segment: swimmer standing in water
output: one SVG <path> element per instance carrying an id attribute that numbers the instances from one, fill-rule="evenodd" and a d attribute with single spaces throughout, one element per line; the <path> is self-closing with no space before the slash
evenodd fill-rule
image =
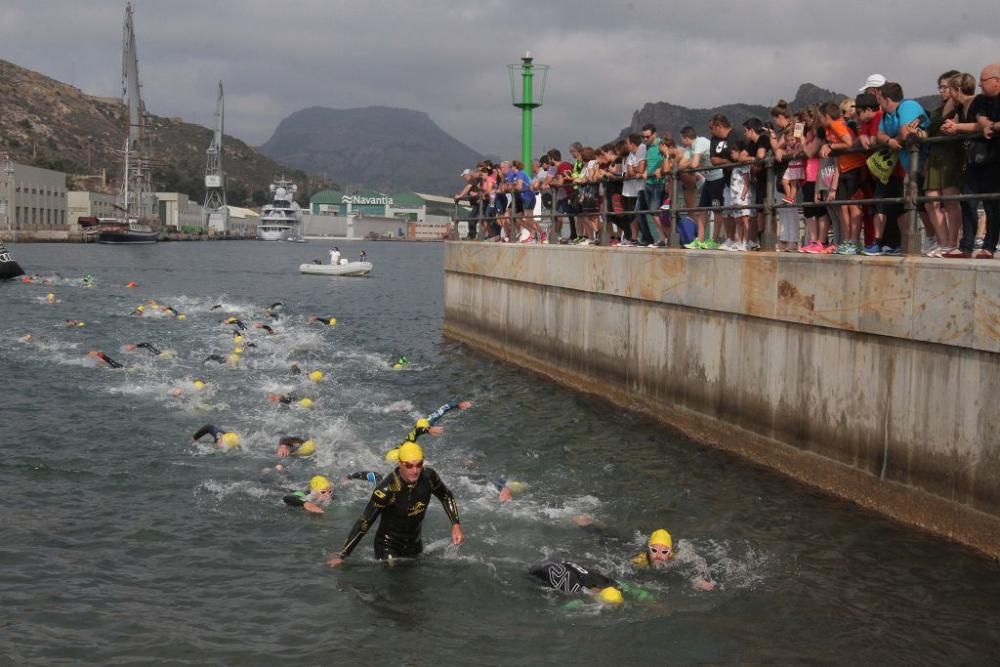
<path id="1" fill-rule="evenodd" d="M 112 368 L 118 369 L 119 368 L 123 368 L 123 364 L 117 362 L 101 351 L 93 350 L 87 353 L 87 356 L 97 359 L 103 362 Z"/>
<path id="2" fill-rule="evenodd" d="M 439 499 L 452 525 L 451 532 L 452 543 L 459 546 L 464 540 L 457 504 L 453 495 L 433 469 L 425 466 L 423 450 L 416 443 L 408 442 L 399 448 L 399 465 L 376 486 L 367 506 L 349 534 L 340 552 L 333 554 L 326 564 L 336 568 L 346 559 L 368 531 L 374 521 L 380 519 L 374 540 L 375 557 L 379 560 L 418 556 L 423 550 L 421 535 L 422 523 L 432 494 Z"/>

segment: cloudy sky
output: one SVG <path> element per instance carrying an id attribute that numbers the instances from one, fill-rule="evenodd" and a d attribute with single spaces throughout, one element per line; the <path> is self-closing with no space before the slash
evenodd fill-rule
<path id="1" fill-rule="evenodd" d="M 218 79 L 225 81 L 227 132 L 256 145 L 265 142 L 281 119 L 295 110 L 316 105 L 338 108 L 383 105 L 421 109 L 449 133 L 481 152 L 510 156 L 519 153 L 520 113 L 511 107 L 508 65 L 530 50 L 538 62 L 551 65 L 542 108 L 535 115 L 535 148 L 607 140 L 627 124 L 642 103 L 661 100 L 698 108 L 736 101 L 764 104 L 792 95 L 804 80 L 837 91 L 854 92 L 869 73 L 876 71 L 901 82 L 909 95 L 931 94 L 938 74 L 950 68 L 977 73 L 983 64 L 1000 60 L 995 0 L 955 0 L 930 6 L 896 0 L 842 0 L 834 6 L 778 0 L 666 3 L 661 0 L 533 2 L 478 0 L 363 1 L 321 0 L 136 0 L 136 28 L 144 95 L 150 112 L 211 125 Z M 0 5 L 0 57 L 99 95 L 120 96 L 120 55 L 124 0 L 1 0 Z"/>

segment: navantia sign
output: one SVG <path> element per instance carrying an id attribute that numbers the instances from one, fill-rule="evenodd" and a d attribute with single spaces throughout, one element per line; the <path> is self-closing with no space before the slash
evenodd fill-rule
<path id="1" fill-rule="evenodd" d="M 353 195 L 343 195 L 341 200 L 343 204 L 358 205 L 385 206 L 393 206 L 393 198 L 385 195 L 375 196 Z"/>

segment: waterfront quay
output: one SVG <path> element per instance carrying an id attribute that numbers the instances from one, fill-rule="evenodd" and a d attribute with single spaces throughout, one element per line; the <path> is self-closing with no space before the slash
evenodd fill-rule
<path id="1" fill-rule="evenodd" d="M 445 245 L 445 334 L 482 351 L 651 416 L 709 444 L 723 448 L 873 510 L 971 546 L 995 557 L 1000 556 L 1000 436 L 989 420 L 988 403 L 1000 390 L 1000 267 L 989 261 L 948 262 L 914 257 L 805 256 L 786 253 L 731 253 L 453 242 Z"/>

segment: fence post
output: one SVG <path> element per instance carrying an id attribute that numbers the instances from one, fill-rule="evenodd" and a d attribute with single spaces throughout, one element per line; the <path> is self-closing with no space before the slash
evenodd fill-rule
<path id="1" fill-rule="evenodd" d="M 765 160 L 765 197 L 762 203 L 764 207 L 765 227 L 762 242 L 762 251 L 774 251 L 776 247 L 777 233 L 775 214 L 775 166 L 773 153 L 768 150 Z"/>
<path id="2" fill-rule="evenodd" d="M 906 225 L 905 236 L 903 240 L 903 250 L 906 255 L 920 255 L 921 247 L 919 231 L 919 221 L 917 200 L 918 194 L 918 174 L 919 144 L 911 139 L 903 149 L 909 151 L 910 163 L 904 180 L 904 209 L 906 213 Z"/>
<path id="3" fill-rule="evenodd" d="M 672 164 L 671 173 L 670 216 L 673 222 L 671 226 L 671 234 L 669 242 L 671 248 L 681 248 L 678 230 L 681 217 L 679 210 L 680 206 L 680 196 L 683 196 L 679 184 L 679 169 L 676 159 Z"/>
<path id="4" fill-rule="evenodd" d="M 609 198 L 607 185 L 608 181 L 605 179 L 603 183 L 604 187 L 604 195 L 598 198 L 600 202 L 599 217 L 600 221 L 599 236 L 600 245 L 606 247 L 610 244 L 610 234 L 608 228 L 608 208 Z"/>

